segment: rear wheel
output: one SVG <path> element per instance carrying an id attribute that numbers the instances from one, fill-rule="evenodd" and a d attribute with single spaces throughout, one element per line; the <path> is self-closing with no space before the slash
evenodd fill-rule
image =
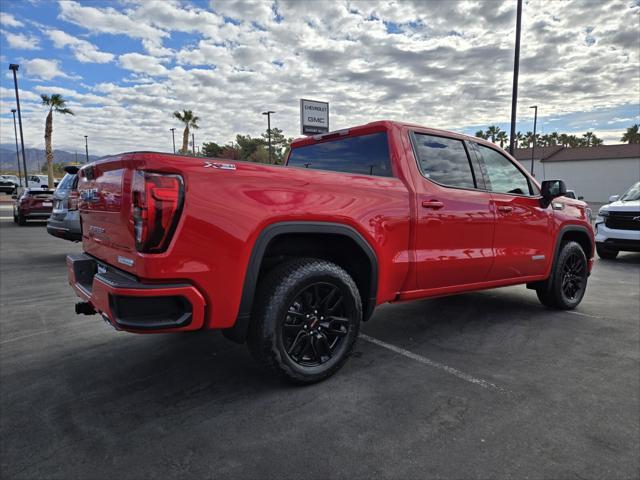
<path id="1" fill-rule="evenodd" d="M 588 274 L 588 264 L 584 249 L 576 242 L 570 241 L 563 244 L 553 267 L 549 278 L 536 292 L 541 303 L 548 307 L 558 309 L 573 309 L 581 302 L 586 290 Z"/>
<path id="2" fill-rule="evenodd" d="M 612 260 L 616 258 L 619 252 L 618 250 L 605 247 L 606 246 L 597 245 L 596 248 L 597 253 L 600 258 L 608 260 Z"/>
<path id="3" fill-rule="evenodd" d="M 273 372 L 295 383 L 312 383 L 320 381 L 330 376 L 342 367 L 352 350 L 357 337 L 362 313 L 361 299 L 354 281 L 342 268 L 330 262 L 316 259 L 298 259 L 274 268 L 261 282 L 248 339 L 249 349 L 255 358 Z"/>

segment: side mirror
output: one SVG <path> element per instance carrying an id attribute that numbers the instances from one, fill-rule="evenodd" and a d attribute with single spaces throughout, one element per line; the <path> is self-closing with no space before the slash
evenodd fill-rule
<path id="1" fill-rule="evenodd" d="M 545 208 L 549 205 L 554 198 L 565 195 L 567 192 L 565 181 L 561 180 L 546 180 L 542 182 L 541 189 L 542 200 L 541 201 L 542 206 Z"/>
<path id="2" fill-rule="evenodd" d="M 618 201 L 620 199 L 620 195 L 611 195 L 608 200 L 610 204 L 611 203 Z"/>
<path id="3" fill-rule="evenodd" d="M 578 200 L 584 200 L 584 196 L 578 196 Z"/>

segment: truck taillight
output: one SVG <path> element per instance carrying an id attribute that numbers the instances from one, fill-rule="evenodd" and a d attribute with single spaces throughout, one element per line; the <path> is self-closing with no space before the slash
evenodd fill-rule
<path id="1" fill-rule="evenodd" d="M 79 195 L 77 190 L 72 190 L 69 195 L 68 200 L 68 210 L 72 211 L 77 210 L 78 210 L 78 201 Z"/>
<path id="2" fill-rule="evenodd" d="M 137 250 L 144 253 L 160 253 L 166 250 L 177 225 L 182 208 L 184 196 L 183 178 L 178 175 L 154 173 L 142 171 L 135 171 L 132 184 L 132 204 L 131 221 Z"/>

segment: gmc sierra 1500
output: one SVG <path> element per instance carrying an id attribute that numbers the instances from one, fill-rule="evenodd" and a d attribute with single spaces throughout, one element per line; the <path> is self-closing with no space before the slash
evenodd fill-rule
<path id="1" fill-rule="evenodd" d="M 511 156 L 489 142 L 459 134 L 390 121 L 382 121 L 294 141 L 286 166 L 280 166 L 146 152 L 126 153 L 84 166 L 78 174 L 84 254 L 68 256 L 69 281 L 83 301 L 76 306 L 77 313 L 99 313 L 118 330 L 143 333 L 220 329 L 233 341 L 247 342 L 253 355 L 270 369 L 294 381 L 308 383 L 328 377 L 343 365 L 355 343 L 361 321 L 368 319 L 378 304 L 519 284 L 533 288 L 542 303 L 553 308 L 574 309 L 582 300 L 593 261 L 594 239 L 583 202 L 561 196 L 566 191 L 563 181 L 544 181 L 541 186 Z"/>

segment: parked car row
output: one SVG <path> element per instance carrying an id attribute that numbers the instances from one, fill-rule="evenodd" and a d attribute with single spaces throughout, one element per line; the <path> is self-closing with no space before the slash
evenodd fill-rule
<path id="1" fill-rule="evenodd" d="M 48 189 L 46 185 L 39 187 L 30 187 L 26 189 L 17 197 L 13 207 L 13 214 L 14 222 L 22 226 L 30 220 L 40 220 L 47 219 L 47 230 L 50 235 L 73 241 L 81 241 L 81 235 L 80 218 L 78 208 L 77 174 L 78 166 L 68 166 L 64 168 L 66 173 L 65 177 L 57 183 L 56 191 Z"/>
<path id="2" fill-rule="evenodd" d="M 22 187 L 22 179 L 20 179 L 15 175 L 0 175 L 0 192 L 11 194 L 16 193 L 21 185 Z M 29 175 L 27 178 L 27 188 L 41 188 L 48 189 L 48 177 L 45 175 Z M 59 179 L 54 179 L 54 186 L 57 187 L 59 183 Z"/>

